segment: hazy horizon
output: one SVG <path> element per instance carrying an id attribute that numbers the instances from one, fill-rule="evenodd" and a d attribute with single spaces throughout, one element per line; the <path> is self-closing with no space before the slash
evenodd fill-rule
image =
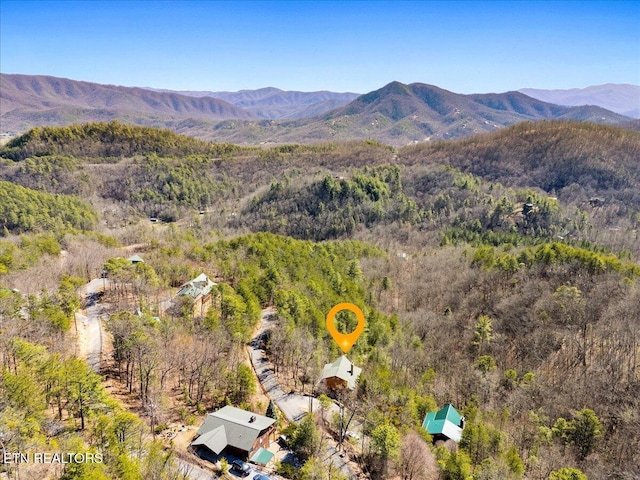
<path id="1" fill-rule="evenodd" d="M 0 0 L 0 72 L 34 75 L 47 75 L 104 84 L 187 91 L 234 91 L 274 87 L 284 90 L 368 93 L 393 81 L 433 84 L 456 93 L 503 92 L 525 88 L 548 89 L 570 89 L 610 83 L 640 85 L 640 2 L 179 2 L 123 2 L 29 1 Z"/>

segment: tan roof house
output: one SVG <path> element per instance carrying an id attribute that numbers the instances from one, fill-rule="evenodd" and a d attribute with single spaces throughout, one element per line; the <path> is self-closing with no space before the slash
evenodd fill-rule
<path id="1" fill-rule="evenodd" d="M 355 366 L 344 354 L 331 364 L 326 364 L 323 369 L 321 379 L 330 390 L 338 390 L 344 388 L 354 389 L 358 378 L 362 372 L 362 368 Z"/>

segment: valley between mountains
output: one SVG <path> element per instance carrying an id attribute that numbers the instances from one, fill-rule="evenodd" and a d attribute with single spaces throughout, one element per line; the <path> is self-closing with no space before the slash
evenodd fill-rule
<path id="1" fill-rule="evenodd" d="M 353 93 L 284 91 L 273 88 L 234 92 L 181 92 L 98 84 L 47 76 L 1 74 L 0 107 L 0 132 L 7 137 L 19 135 L 36 126 L 63 126 L 71 123 L 120 121 L 132 125 L 168 128 L 178 133 L 206 140 L 246 145 L 296 143 L 310 144 L 321 141 L 372 140 L 396 146 L 417 142 L 459 138 L 496 130 L 523 121 L 548 120 L 571 120 L 588 121 L 600 124 L 623 124 L 637 118 L 640 100 L 640 86 L 622 85 L 569 93 L 526 90 L 531 96 L 518 92 L 462 95 L 435 86 L 421 83 L 406 84 L 393 82 L 377 90 L 361 95 Z M 560 105 L 536 98 L 552 99 Z"/>
<path id="2" fill-rule="evenodd" d="M 231 406 L 275 420 L 272 440 L 285 436 L 264 472 L 292 479 L 470 479 L 636 479 L 640 472 L 640 132 L 630 119 L 597 107 L 561 107 L 518 94 L 457 95 L 428 85 L 395 83 L 353 99 L 321 97 L 318 102 L 348 101 L 317 116 L 289 120 L 263 119 L 223 100 L 162 92 L 118 90 L 41 78 L 2 75 L 2 127 L 17 130 L 0 150 L 0 447 L 9 452 L 99 452 L 102 462 L 63 465 L 3 462 L 0 476 L 75 479 L 184 479 L 193 463 L 192 475 L 233 478 L 224 464 L 197 457 L 189 447 L 207 414 Z M 365 312 L 366 328 L 346 357 L 361 370 L 357 383 L 336 393 L 319 382 L 325 368 L 343 355 L 326 328 L 326 313 L 339 302 L 352 302 Z M 89 303 L 82 304 L 81 286 L 101 280 L 95 300 L 105 308 L 102 330 L 110 345 L 97 373 L 73 353 Z M 277 380 L 284 395 L 309 399 L 314 411 L 290 422 L 263 392 L 257 371 Z M 450 404 L 465 418 L 459 441 L 438 439 L 423 427 L 426 417 Z M 337 316 L 337 328 L 349 332 L 355 320 L 347 313 Z M 75 101 L 74 122 L 64 122 L 70 111 L 61 98 Z M 197 137 L 177 134 L 181 121 L 185 130 L 208 132 Z M 203 297 L 184 295 L 195 287 L 207 289 Z M 248 355 L 266 363 L 264 370 L 253 367 Z M 264 311 L 275 313 L 259 331 Z M 221 119 L 228 111 L 247 118 Z M 136 113 L 122 114 L 137 101 Z M 209 124 L 214 111 L 221 123 Z"/>

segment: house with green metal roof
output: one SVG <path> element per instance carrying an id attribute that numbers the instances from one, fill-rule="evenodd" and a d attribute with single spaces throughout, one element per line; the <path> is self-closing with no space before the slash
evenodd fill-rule
<path id="1" fill-rule="evenodd" d="M 463 416 L 450 404 L 446 404 L 443 408 L 436 412 L 428 412 L 425 417 L 422 426 L 433 438 L 434 442 L 438 440 L 446 440 L 451 439 L 458 443 L 461 439 L 465 421 Z"/>
<path id="2" fill-rule="evenodd" d="M 198 435 L 190 446 L 204 448 L 219 456 L 223 450 L 227 449 L 236 456 L 245 459 L 250 459 L 256 463 L 266 464 L 271 458 L 273 454 L 267 450 L 270 442 L 270 436 L 275 428 L 275 420 L 271 418 L 231 406 L 226 406 L 221 409 L 208 415 L 197 433 Z"/>
<path id="3" fill-rule="evenodd" d="M 213 300 L 212 291 L 217 284 L 208 278 L 205 273 L 201 273 L 199 276 L 182 285 L 177 293 L 178 297 L 190 297 L 193 301 L 193 316 L 195 317 L 204 316 L 211 305 Z"/>

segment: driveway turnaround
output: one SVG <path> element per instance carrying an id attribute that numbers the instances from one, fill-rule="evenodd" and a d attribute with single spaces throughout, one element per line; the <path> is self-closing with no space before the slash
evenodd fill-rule
<path id="1" fill-rule="evenodd" d="M 315 411 L 320 408 L 319 402 L 316 398 L 284 391 L 276 378 L 274 370 L 261 347 L 262 339 L 267 331 L 273 328 L 277 328 L 275 313 L 275 309 L 263 309 L 261 315 L 261 324 L 248 349 L 249 355 L 254 369 L 264 391 L 283 413 L 289 422 L 299 423 L 302 418 L 309 413 L 310 404 Z M 358 478 L 351 470 L 341 455 L 337 452 L 333 446 L 328 445 L 323 458 L 323 462 L 333 468 L 339 469 L 343 475 L 350 479 Z"/>

